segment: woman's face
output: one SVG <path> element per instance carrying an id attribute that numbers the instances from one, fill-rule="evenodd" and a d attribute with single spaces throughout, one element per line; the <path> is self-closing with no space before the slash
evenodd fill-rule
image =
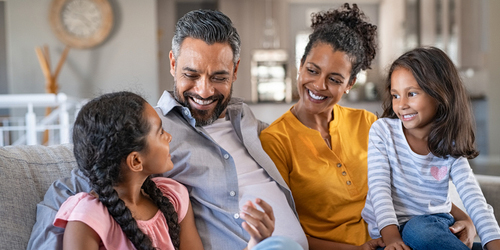
<path id="1" fill-rule="evenodd" d="M 299 69 L 299 74 L 297 82 L 298 91 L 302 105 L 310 113 L 317 114 L 325 112 L 331 112 L 334 106 L 341 98 L 345 91 L 353 87 L 349 83 L 355 81 L 350 81 L 350 75 L 352 67 L 350 60 L 345 52 L 338 51 L 334 51 L 330 45 L 323 43 L 318 43 L 310 51 L 303 64 Z"/>

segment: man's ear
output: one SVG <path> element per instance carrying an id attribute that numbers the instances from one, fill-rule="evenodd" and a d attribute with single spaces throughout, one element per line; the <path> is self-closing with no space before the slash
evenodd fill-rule
<path id="1" fill-rule="evenodd" d="M 234 78 L 233 81 L 234 79 L 233 83 L 237 78 L 237 73 L 240 61 L 239 59 L 238 61 L 235 65 L 234 72 L 233 76 L 234 74 Z"/>
<path id="2" fill-rule="evenodd" d="M 176 60 L 173 54 L 173 52 L 171 49 L 169 53 L 170 65 L 170 71 L 171 75 L 175 77 L 175 66 Z"/>
<path id="3" fill-rule="evenodd" d="M 138 152 L 134 151 L 135 152 L 132 152 L 127 156 L 125 160 L 128 168 L 132 171 L 135 172 L 139 172 L 143 170 L 143 162 L 141 156 Z"/>

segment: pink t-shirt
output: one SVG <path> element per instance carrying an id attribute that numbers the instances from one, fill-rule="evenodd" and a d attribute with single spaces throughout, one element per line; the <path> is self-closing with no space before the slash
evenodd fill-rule
<path id="1" fill-rule="evenodd" d="M 108 212 L 107 208 L 95 197 L 87 193 L 81 192 L 67 199 L 62 205 L 57 214 L 53 224 L 58 227 L 65 228 L 68 221 L 79 221 L 84 223 L 91 227 L 100 237 L 102 241 L 100 248 L 109 250 L 116 249 L 136 249 L 123 232 L 120 226 Z M 189 195 L 187 189 L 181 184 L 171 179 L 162 177 L 152 178 L 165 196 L 169 198 L 178 214 L 178 222 L 180 223 L 186 215 L 189 204 Z M 154 247 L 163 250 L 174 250 L 168 231 L 166 220 L 162 212 L 159 209 L 155 216 L 149 220 L 145 221 L 137 221 L 139 228 L 150 237 Z"/>

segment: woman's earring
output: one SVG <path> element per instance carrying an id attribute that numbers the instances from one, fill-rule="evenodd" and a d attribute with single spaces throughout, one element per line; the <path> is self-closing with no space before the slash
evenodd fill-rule
<path id="1" fill-rule="evenodd" d="M 349 89 L 348 88 L 345 92 L 345 94 L 348 94 L 349 93 Z"/>

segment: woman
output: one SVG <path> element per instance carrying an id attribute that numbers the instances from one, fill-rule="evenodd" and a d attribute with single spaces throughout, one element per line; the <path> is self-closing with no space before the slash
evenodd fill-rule
<path id="1" fill-rule="evenodd" d="M 293 107 L 264 130 L 260 136 L 263 147 L 272 159 L 292 191 L 301 224 L 308 237 L 310 249 L 375 249 L 384 243 L 379 239 L 371 239 L 367 231 L 367 226 L 361 215 L 367 195 L 367 154 L 368 134 L 371 124 L 378 118 L 368 111 L 342 107 L 337 105 L 344 93 L 347 94 L 356 81 L 356 75 L 362 70 L 369 69 L 376 52 L 376 26 L 367 22 L 365 16 L 354 3 L 352 7 L 346 4 L 338 9 L 314 14 L 312 20 L 313 33 L 309 36 L 309 40 L 302 58 L 297 81 L 297 86 L 300 99 Z M 464 213 L 454 207 L 453 212 L 457 219 L 463 218 L 461 226 L 467 225 L 467 230 L 461 232 L 468 241 L 472 241 L 475 232 L 471 221 Z"/>

